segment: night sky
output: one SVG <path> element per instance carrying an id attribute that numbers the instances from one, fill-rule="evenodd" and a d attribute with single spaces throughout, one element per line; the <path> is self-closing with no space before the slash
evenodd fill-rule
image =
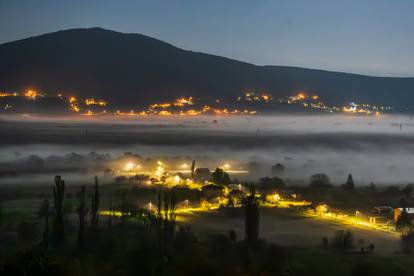
<path id="1" fill-rule="evenodd" d="M 256 0 L 237 1 L 229 0 L 190 1 L 168 0 L 163 1 L 101 0 L 0 0 L 0 43 L 11 41 L 31 36 L 69 28 L 90 27 L 101 27 L 123 32 L 142 33 L 171 43 L 179 47 L 233 58 L 257 64 L 288 65 L 384 76 L 414 76 L 414 0 L 349 0 L 345 1 L 323 0 L 284 1 Z"/>

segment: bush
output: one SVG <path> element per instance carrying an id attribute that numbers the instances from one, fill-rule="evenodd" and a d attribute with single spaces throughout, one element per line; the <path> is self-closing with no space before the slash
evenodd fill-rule
<path id="1" fill-rule="evenodd" d="M 406 253 L 411 253 L 414 247 L 414 230 L 413 232 L 412 228 L 401 234 L 401 244 L 402 250 Z"/>
<path id="2" fill-rule="evenodd" d="M 230 184 L 231 182 L 230 176 L 222 169 L 220 168 L 216 168 L 216 169 L 212 174 L 212 179 L 215 184 L 220 185 L 224 185 L 226 186 Z"/>
<path id="3" fill-rule="evenodd" d="M 19 238 L 23 243 L 27 245 L 32 243 L 36 241 L 39 238 L 40 234 L 39 230 L 36 224 L 34 223 L 24 221 L 19 224 L 18 230 L 18 234 Z"/>
<path id="4" fill-rule="evenodd" d="M 329 188 L 333 186 L 330 184 L 330 180 L 328 176 L 326 174 L 320 173 L 322 174 L 315 174 L 311 176 L 310 180 L 310 184 L 309 186 L 313 188 Z"/>
<path id="5" fill-rule="evenodd" d="M 333 246 L 337 249 L 351 249 L 353 246 L 353 239 L 354 241 L 353 235 L 350 231 L 346 231 L 340 230 L 338 231 L 336 231 L 334 237 L 333 242 Z"/>

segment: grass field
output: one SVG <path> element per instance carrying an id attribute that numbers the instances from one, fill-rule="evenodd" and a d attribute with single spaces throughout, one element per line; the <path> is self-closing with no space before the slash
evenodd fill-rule
<path id="1" fill-rule="evenodd" d="M 387 255 L 400 251 L 400 241 L 398 236 L 392 234 L 362 229 L 356 227 L 328 222 L 321 221 L 297 215 L 297 212 L 287 209 L 261 208 L 260 233 L 260 237 L 265 240 L 289 247 L 298 248 L 321 248 L 323 237 L 332 238 L 336 230 L 350 230 L 354 235 L 355 244 L 357 247 L 361 238 L 366 246 L 372 243 L 376 246 L 375 252 Z M 213 233 L 227 233 L 231 230 L 235 230 L 239 239 L 243 239 L 244 227 L 243 209 L 235 210 L 222 210 L 209 213 L 200 213 L 187 216 L 183 219 L 194 231 L 200 235 L 207 235 Z"/>

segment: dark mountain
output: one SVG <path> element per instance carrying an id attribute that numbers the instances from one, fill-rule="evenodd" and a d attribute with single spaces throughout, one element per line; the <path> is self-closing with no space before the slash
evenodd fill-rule
<path id="1" fill-rule="evenodd" d="M 103 97 L 111 102 L 128 106 L 142 106 L 150 103 L 173 99 L 180 96 L 191 96 L 207 99 L 214 99 L 218 98 L 232 100 L 248 90 L 272 93 L 275 97 L 291 95 L 301 90 L 320 95 L 322 99 L 332 104 L 342 104 L 351 101 L 414 107 L 414 78 L 396 78 L 374 77 L 318 70 L 279 66 L 259 66 L 212 55 L 183 50 L 161 41 L 143 35 L 119 33 L 98 28 L 90 29 L 75 29 L 56 32 L 0 45 L 0 90 L 21 90 L 30 87 L 49 93 L 63 92 L 86 96 Z"/>

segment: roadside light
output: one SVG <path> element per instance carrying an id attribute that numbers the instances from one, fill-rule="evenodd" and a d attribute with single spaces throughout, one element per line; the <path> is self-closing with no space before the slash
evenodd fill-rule
<path id="1" fill-rule="evenodd" d="M 129 171 L 135 168 L 135 164 L 132 162 L 128 162 L 125 166 L 125 170 Z"/>

